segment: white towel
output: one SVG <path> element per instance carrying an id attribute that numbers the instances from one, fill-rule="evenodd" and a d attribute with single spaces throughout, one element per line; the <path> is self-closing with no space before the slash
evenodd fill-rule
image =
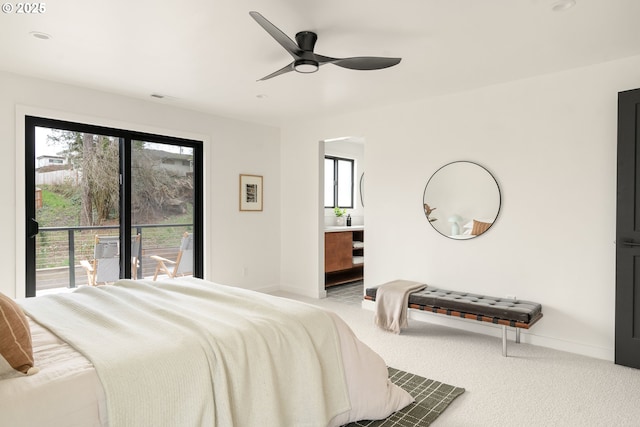
<path id="1" fill-rule="evenodd" d="M 382 285 L 377 289 L 376 296 L 376 309 L 375 324 L 382 329 L 399 334 L 402 327 L 408 326 L 407 316 L 408 310 L 408 300 L 411 293 L 424 289 L 427 285 L 416 282 L 404 280 L 396 280 Z"/>

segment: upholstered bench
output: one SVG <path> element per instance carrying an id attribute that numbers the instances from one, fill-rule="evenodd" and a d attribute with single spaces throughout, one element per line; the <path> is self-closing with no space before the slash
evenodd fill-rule
<path id="1" fill-rule="evenodd" d="M 428 286 L 423 290 L 410 294 L 408 306 L 412 309 L 416 309 L 441 314 L 497 324 L 502 326 L 502 349 L 503 356 L 507 357 L 507 326 L 515 328 L 516 334 L 515 342 L 520 343 L 520 329 L 528 329 L 543 317 L 541 304 L 534 302 L 493 297 L 463 292 L 453 291 Z M 377 288 L 366 288 L 365 299 L 375 302 Z"/>

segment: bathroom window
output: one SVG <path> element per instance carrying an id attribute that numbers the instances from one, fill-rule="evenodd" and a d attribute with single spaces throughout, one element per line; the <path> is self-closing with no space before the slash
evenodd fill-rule
<path id="1" fill-rule="evenodd" d="M 350 159 L 330 156 L 325 156 L 324 165 L 324 208 L 331 208 L 338 207 L 343 208 L 353 208 L 354 190 L 354 160 Z"/>

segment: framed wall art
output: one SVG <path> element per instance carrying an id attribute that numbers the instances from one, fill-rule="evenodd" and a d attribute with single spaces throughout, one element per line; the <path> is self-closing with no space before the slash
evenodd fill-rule
<path id="1" fill-rule="evenodd" d="M 263 177 L 258 175 L 240 174 L 240 188 L 239 192 L 240 200 L 239 207 L 240 211 L 263 211 Z"/>

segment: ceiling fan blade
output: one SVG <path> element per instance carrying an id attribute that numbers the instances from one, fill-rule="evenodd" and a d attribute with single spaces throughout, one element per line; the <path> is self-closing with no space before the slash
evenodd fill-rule
<path id="1" fill-rule="evenodd" d="M 252 18 L 261 26 L 293 57 L 297 60 L 302 52 L 298 45 L 282 31 L 256 11 L 248 12 Z"/>
<path id="2" fill-rule="evenodd" d="M 272 73 L 258 80 L 258 81 L 262 81 L 267 80 L 285 73 L 289 72 L 294 71 L 294 63 L 292 62 L 279 70 Z"/>
<path id="3" fill-rule="evenodd" d="M 325 61 L 344 68 L 358 70 L 374 70 L 387 68 L 399 64 L 402 58 L 371 57 L 353 57 L 351 58 L 336 59 L 332 61 Z"/>
<path id="4" fill-rule="evenodd" d="M 315 59 L 319 64 L 332 63 L 336 61 L 340 61 L 342 59 L 338 58 L 334 58 L 314 53 L 313 54 L 313 55 Z"/>

